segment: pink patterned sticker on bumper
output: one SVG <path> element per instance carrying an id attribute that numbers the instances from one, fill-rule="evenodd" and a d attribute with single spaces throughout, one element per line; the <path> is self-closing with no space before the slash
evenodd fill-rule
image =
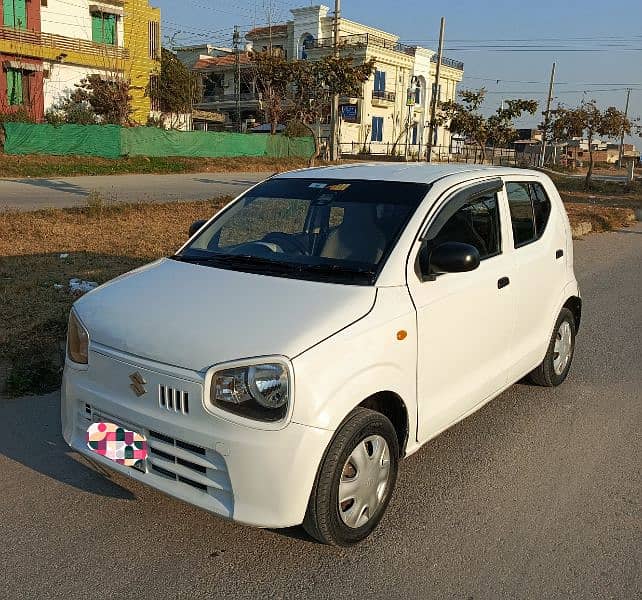
<path id="1" fill-rule="evenodd" d="M 89 449 L 124 466 L 133 466 L 147 458 L 147 441 L 144 436 L 136 432 L 130 431 L 118 425 L 111 423 L 100 422 L 92 424 L 88 429 L 86 438 Z"/>

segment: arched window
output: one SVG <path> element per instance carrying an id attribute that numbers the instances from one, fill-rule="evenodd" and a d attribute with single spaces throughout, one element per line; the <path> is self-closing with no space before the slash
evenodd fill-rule
<path id="1" fill-rule="evenodd" d="M 305 33 L 301 38 L 300 42 L 301 54 L 301 59 L 306 60 L 308 55 L 307 51 L 311 48 L 314 42 L 314 38 L 310 33 Z"/>

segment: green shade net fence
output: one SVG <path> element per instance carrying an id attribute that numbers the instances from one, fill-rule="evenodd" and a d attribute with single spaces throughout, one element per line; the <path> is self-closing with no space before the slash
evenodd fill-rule
<path id="1" fill-rule="evenodd" d="M 6 134 L 5 153 L 10 154 L 86 155 L 110 158 L 117 158 L 123 156 L 140 156 L 167 157 L 171 156 L 216 158 L 221 157 L 273 157 L 277 158 L 298 157 L 309 158 L 314 152 L 314 140 L 310 138 L 290 138 L 278 135 L 183 131 L 167 131 L 152 127 L 125 128 L 112 125 L 63 125 L 59 126 L 9 122 L 4 124 Z"/>

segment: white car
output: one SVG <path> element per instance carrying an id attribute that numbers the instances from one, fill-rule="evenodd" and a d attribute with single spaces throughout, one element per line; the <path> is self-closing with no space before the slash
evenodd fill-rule
<path id="1" fill-rule="evenodd" d="M 561 199 L 550 179 L 541 173 L 517 169 L 425 164 L 361 164 L 302 170 L 274 176 L 247 191 L 206 222 L 194 224 L 191 239 L 177 253 L 119 277 L 79 299 L 71 311 L 62 395 L 62 424 L 65 441 L 76 450 L 135 479 L 223 517 L 254 526 L 280 528 L 302 524 L 312 536 L 326 543 L 348 545 L 364 539 L 378 525 L 393 493 L 399 461 L 525 376 L 544 387 L 561 384 L 569 372 L 581 315 L 581 300 L 574 272 L 571 230 Z M 126 462 L 122 455 L 100 452 L 87 431 L 101 423 L 146 442 L 144 459 Z"/>

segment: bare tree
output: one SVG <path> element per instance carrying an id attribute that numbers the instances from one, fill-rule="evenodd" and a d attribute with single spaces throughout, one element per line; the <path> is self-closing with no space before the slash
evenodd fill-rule
<path id="1" fill-rule="evenodd" d="M 535 100 L 523 99 L 517 99 L 505 100 L 501 106 L 491 115 L 486 117 L 480 112 L 485 99 L 486 91 L 483 87 L 478 90 L 463 90 L 458 93 L 462 102 L 450 101 L 440 103 L 436 124 L 445 126 L 451 133 L 463 135 L 472 140 L 479 149 L 483 163 L 486 157 L 486 148 L 488 144 L 504 146 L 513 141 L 517 138 L 517 133 L 513 125 L 513 121 L 524 113 L 535 114 L 538 104 Z"/>
<path id="2" fill-rule="evenodd" d="M 579 106 L 571 109 L 560 105 L 554 113 L 554 117 L 551 125 L 553 138 L 557 140 L 567 140 L 572 137 L 586 137 L 588 142 L 589 164 L 585 180 L 585 186 L 587 190 L 591 188 L 594 163 L 595 140 L 597 136 L 609 138 L 618 138 L 621 134 L 630 135 L 633 127 L 631 120 L 627 118 L 623 112 L 612 106 L 601 111 L 594 100 L 580 102 Z"/>

